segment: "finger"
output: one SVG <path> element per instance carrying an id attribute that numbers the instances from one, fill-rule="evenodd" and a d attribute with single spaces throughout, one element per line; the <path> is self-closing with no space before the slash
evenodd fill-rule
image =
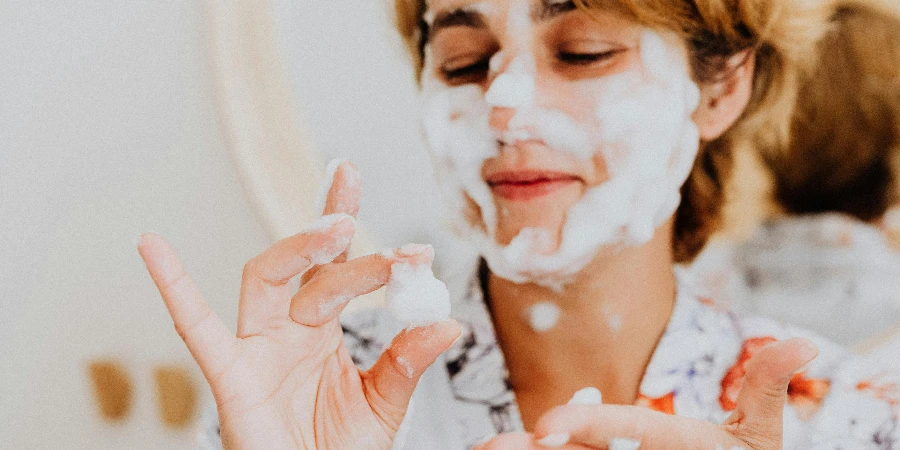
<path id="1" fill-rule="evenodd" d="M 364 382 L 367 397 L 374 410 L 383 418 L 397 425 L 401 422 L 413 392 L 422 374 L 438 357 L 442 353 L 448 349 L 461 333 L 459 325 L 453 320 L 421 327 L 405 329 L 396 336 L 388 348 L 368 371 L 364 373 Z"/>
<path id="2" fill-rule="evenodd" d="M 488 441 L 474 446 L 471 450 L 519 450 L 535 448 L 533 436 L 529 433 L 523 433 L 505 433 L 494 437 Z"/>
<path id="3" fill-rule="evenodd" d="M 534 434 L 536 442 L 547 448 L 561 447 L 565 445 L 581 445 L 600 449 L 610 448 L 612 441 L 624 448 L 628 448 L 630 444 L 639 444 L 641 450 L 664 449 L 681 449 L 714 448 L 716 444 L 728 449 L 743 444 L 714 424 L 682 417 L 667 415 L 638 406 L 604 405 L 580 405 L 574 404 L 557 407 L 544 414 L 535 425 Z"/>
<path id="4" fill-rule="evenodd" d="M 215 375 L 231 360 L 235 337 L 209 306 L 196 286 L 187 274 L 171 246 L 157 234 L 148 233 L 141 236 L 138 250 L 174 322 L 176 330 L 181 337 L 208 380 L 215 379 Z"/>
<path id="5" fill-rule="evenodd" d="M 359 202 L 362 194 L 361 179 L 358 169 L 348 161 L 339 159 L 331 161 L 326 169 L 326 181 L 322 184 L 318 196 L 316 209 L 324 215 L 339 214 L 346 214 L 355 218 L 359 209 Z M 302 283 L 305 283 L 314 276 L 318 268 L 313 266 L 303 277 Z M 348 249 L 333 260 L 340 263 L 347 260 Z"/>
<path id="6" fill-rule="evenodd" d="M 290 309 L 291 293 L 287 283 L 294 277 L 306 271 L 314 265 L 330 262 L 347 248 L 355 231 L 355 223 L 352 217 L 340 213 L 323 217 L 307 230 L 282 240 L 248 262 L 244 269 L 239 307 L 238 337 L 257 334 L 273 321 L 287 319 Z"/>
<path id="7" fill-rule="evenodd" d="M 818 348 L 809 339 L 795 338 L 785 341 L 775 342 L 760 349 L 748 362 L 746 376 L 738 396 L 735 411 L 724 423 L 726 429 L 749 443 L 756 449 L 781 449 L 782 439 L 783 412 L 789 383 L 794 374 L 818 355 Z"/>
<path id="8" fill-rule="evenodd" d="M 302 286 L 292 299 L 290 310 L 290 316 L 295 322 L 312 327 L 320 326 L 335 319 L 352 299 L 379 289 L 389 281 L 393 264 L 400 262 L 406 262 L 414 266 L 425 264 L 430 265 L 434 255 L 432 247 L 424 245 L 409 245 L 393 251 L 365 256 L 343 263 L 323 265 L 311 280 Z"/>
<path id="9" fill-rule="evenodd" d="M 472 450 L 546 450 L 551 448 L 565 450 L 597 450 L 597 447 L 591 447 L 575 444 L 567 444 L 560 447 L 548 447 L 536 442 L 532 434 L 519 432 L 520 433 L 504 433 L 496 436 L 488 441 L 475 446 Z"/>

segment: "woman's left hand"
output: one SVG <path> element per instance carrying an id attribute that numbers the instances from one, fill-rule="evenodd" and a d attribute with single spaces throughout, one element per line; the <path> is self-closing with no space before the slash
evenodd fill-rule
<path id="1" fill-rule="evenodd" d="M 536 424 L 534 433 L 511 433 L 498 436 L 473 450 L 509 450 L 558 448 L 569 449 L 616 449 L 610 443 L 618 438 L 622 449 L 634 449 L 637 442 L 641 450 L 672 449 L 714 449 L 782 450 L 783 412 L 790 380 L 794 374 L 817 355 L 817 348 L 809 340 L 796 338 L 771 344 L 760 350 L 748 363 L 746 376 L 733 414 L 721 425 L 694 419 L 664 414 L 639 406 L 603 405 L 565 405 L 552 409 L 541 417 Z"/>

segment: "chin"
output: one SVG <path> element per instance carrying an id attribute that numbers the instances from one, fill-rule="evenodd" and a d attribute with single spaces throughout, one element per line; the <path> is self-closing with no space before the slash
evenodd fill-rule
<path id="1" fill-rule="evenodd" d="M 555 239 L 554 248 L 558 247 L 562 229 L 565 223 L 567 210 L 581 198 L 581 187 L 562 190 L 547 195 L 525 201 L 512 201 L 495 195 L 495 203 L 498 209 L 498 222 L 496 242 L 501 245 L 507 245 L 524 228 L 539 228 L 548 230 Z"/>

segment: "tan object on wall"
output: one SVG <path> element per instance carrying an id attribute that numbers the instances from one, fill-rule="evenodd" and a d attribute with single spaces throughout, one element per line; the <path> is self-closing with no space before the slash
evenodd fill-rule
<path id="1" fill-rule="evenodd" d="M 157 401 L 162 422 L 165 426 L 176 429 L 184 429 L 191 425 L 195 418 L 198 408 L 198 399 L 197 388 L 188 370 L 184 368 L 171 366 L 161 366 L 154 369 L 154 378 L 157 395 Z"/>
<path id="2" fill-rule="evenodd" d="M 301 122 L 299 110 L 293 102 L 294 96 L 290 86 L 288 73 L 279 55 L 270 3 L 265 0 L 202 0 L 206 15 L 206 30 L 216 92 L 217 110 L 226 134 L 228 146 L 245 190 L 273 242 L 294 234 L 317 219 L 321 211 L 314 211 L 315 198 L 324 172 L 324 158 L 313 146 Z M 362 228 L 358 226 L 350 256 L 375 252 L 378 247 L 371 242 Z M 383 304 L 383 291 L 377 291 L 351 303 L 347 311 L 368 305 Z"/>
<path id="3" fill-rule="evenodd" d="M 127 417 L 131 410 L 134 398 L 133 384 L 129 376 L 120 363 L 113 361 L 95 361 L 88 364 L 88 374 L 93 385 L 94 397 L 102 418 L 110 422 L 121 422 Z"/>

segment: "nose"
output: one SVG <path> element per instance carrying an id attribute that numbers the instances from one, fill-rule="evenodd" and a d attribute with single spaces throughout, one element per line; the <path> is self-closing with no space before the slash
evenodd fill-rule
<path id="1" fill-rule="evenodd" d="M 496 67 L 502 67 L 502 71 L 497 74 L 490 83 L 484 97 L 490 108 L 489 124 L 492 129 L 499 132 L 508 132 L 510 122 L 518 110 L 534 105 L 536 86 L 536 82 L 533 70 L 528 70 L 528 63 L 520 56 L 505 64 L 491 61 L 492 65 Z"/>
<path id="2" fill-rule="evenodd" d="M 492 107 L 489 116 L 489 125 L 492 130 L 499 132 L 505 132 L 509 130 L 509 124 L 516 112 L 515 108 L 503 107 Z"/>

